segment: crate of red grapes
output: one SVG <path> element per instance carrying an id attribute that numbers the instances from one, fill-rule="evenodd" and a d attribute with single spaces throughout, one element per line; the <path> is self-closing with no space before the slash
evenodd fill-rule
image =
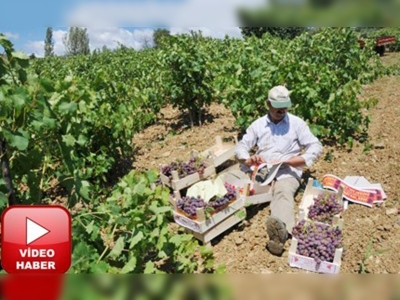
<path id="1" fill-rule="evenodd" d="M 215 167 L 201 157 L 199 156 L 192 156 L 189 160 L 185 162 L 178 160 L 173 161 L 168 165 L 162 165 L 160 172 L 160 177 L 163 184 L 170 187 L 175 191 L 179 191 L 201 180 L 212 176 L 216 174 Z"/>
<path id="2" fill-rule="evenodd" d="M 339 188 L 338 192 L 331 191 L 324 189 L 318 188 L 313 185 L 313 179 L 310 178 L 308 182 L 307 186 L 303 194 L 301 202 L 299 206 L 299 220 L 303 219 L 316 221 L 328 224 L 337 223 L 340 218 L 343 211 L 343 188 Z"/>
<path id="3" fill-rule="evenodd" d="M 239 195 L 238 191 L 227 185 L 225 185 L 227 192 L 224 196 L 216 196 L 212 198 L 207 202 L 200 197 L 193 197 L 185 196 L 179 199 L 175 199 L 174 208 L 174 218 L 176 223 L 194 232 L 201 234 L 205 233 L 233 215 L 244 207 L 244 198 Z"/>
<path id="4" fill-rule="evenodd" d="M 298 268 L 317 273 L 338 274 L 340 270 L 343 250 L 342 245 L 342 222 L 331 225 L 304 219 L 303 219 L 292 229 L 292 238 L 288 256 L 289 266 Z"/>
<path id="5" fill-rule="evenodd" d="M 343 188 L 340 188 L 338 193 L 313 186 L 313 179 L 309 179 L 307 186 L 304 192 L 303 196 L 299 209 L 299 221 L 293 229 L 291 245 L 289 251 L 289 262 L 290 266 L 304 269 L 310 271 L 321 273 L 330 273 L 335 274 L 339 273 L 343 249 L 342 248 L 342 237 L 343 219 L 340 217 L 343 210 Z"/>

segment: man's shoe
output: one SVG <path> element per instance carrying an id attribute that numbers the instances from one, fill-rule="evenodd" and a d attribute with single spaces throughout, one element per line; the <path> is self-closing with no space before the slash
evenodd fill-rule
<path id="1" fill-rule="evenodd" d="M 267 220 L 266 225 L 267 229 L 267 233 L 269 237 L 269 241 L 267 247 L 268 251 L 275 255 L 279 256 L 282 254 L 286 240 L 288 239 L 288 232 L 285 225 L 280 219 L 273 217 L 269 217 Z"/>

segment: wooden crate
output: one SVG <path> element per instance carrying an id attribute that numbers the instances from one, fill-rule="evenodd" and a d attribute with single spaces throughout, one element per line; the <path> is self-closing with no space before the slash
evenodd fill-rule
<path id="1" fill-rule="evenodd" d="M 274 181 L 271 185 L 262 186 L 258 183 L 251 180 L 248 175 L 243 172 L 239 170 L 234 170 L 224 175 L 224 181 L 236 187 L 243 192 L 240 194 L 245 197 L 245 206 L 247 207 L 251 205 L 255 205 L 264 203 L 272 201 L 272 194 Z M 249 190 L 254 189 L 255 194 L 249 196 Z"/>
<path id="2" fill-rule="evenodd" d="M 288 261 L 290 266 L 303 269 L 309 271 L 319 273 L 338 274 L 340 270 L 342 256 L 343 252 L 343 248 L 337 248 L 335 251 L 333 262 L 322 261 L 318 266 L 313 258 L 297 254 L 298 240 L 294 237 L 292 237 L 290 246 L 289 250 Z M 344 224 L 344 220 L 336 216 L 335 216 L 333 220 L 333 225 L 323 224 L 328 227 L 333 227 L 331 226 L 339 227 L 342 231 Z M 302 216 L 295 222 L 297 223 L 305 218 Z M 310 220 L 309 222 L 318 223 L 314 221 Z"/>
<path id="3" fill-rule="evenodd" d="M 314 197 L 316 197 L 321 193 L 325 193 L 331 195 L 335 195 L 336 201 L 338 201 L 343 207 L 343 187 L 340 187 L 338 192 L 331 191 L 329 190 L 323 189 L 313 186 L 313 179 L 309 178 L 305 191 L 304 191 L 302 199 L 299 206 L 299 220 L 306 219 L 308 219 L 308 215 L 309 207 L 314 204 Z M 336 216 L 333 218 L 336 219 L 340 218 L 340 214 Z M 333 223 L 336 223 L 335 219 Z"/>
<path id="4" fill-rule="evenodd" d="M 246 210 L 245 208 L 241 208 L 241 209 L 237 211 L 219 223 L 214 226 L 210 228 L 205 232 L 201 233 L 188 229 L 187 230 L 188 233 L 190 233 L 196 238 L 201 241 L 205 244 L 209 244 L 211 241 L 213 239 L 232 227 L 240 222 L 246 218 Z"/>
<path id="5" fill-rule="evenodd" d="M 272 194 L 274 181 L 271 185 L 264 186 L 260 186 L 257 182 L 253 182 L 253 184 L 252 185 L 248 185 L 244 190 L 250 189 L 254 189 L 256 194 L 252 195 L 247 195 L 249 194 L 245 192 L 246 198 L 245 203 L 246 207 L 251 205 L 255 205 L 270 202 L 272 201 Z"/>
<path id="6" fill-rule="evenodd" d="M 216 170 L 214 166 L 206 162 L 207 167 L 205 169 L 203 174 L 199 174 L 198 172 L 194 173 L 183 178 L 179 178 L 178 172 L 176 171 L 172 171 L 172 180 L 171 180 L 166 176 L 164 174 L 160 173 L 160 177 L 163 184 L 170 187 L 175 191 L 180 193 L 181 190 L 190 186 L 204 179 L 209 178 L 216 175 Z"/>
<path id="7" fill-rule="evenodd" d="M 342 253 L 343 255 L 343 248 L 339 248 L 335 250 L 335 254 L 334 257 L 333 262 L 322 261 L 318 266 L 314 259 L 312 258 L 296 254 L 298 244 L 298 240 L 292 237 L 291 244 L 289 251 L 288 260 L 290 266 L 302 269 L 313 272 L 320 273 L 333 274 L 337 274 L 340 272 Z"/>
<path id="8" fill-rule="evenodd" d="M 215 166 L 216 167 L 221 165 L 230 159 L 235 156 L 235 144 L 231 143 L 224 143 L 222 140 L 221 136 L 216 136 L 215 141 L 215 145 L 207 149 L 200 153 L 199 154 L 200 156 L 205 158 L 210 164 Z M 235 136 L 235 143 L 237 143 L 237 140 Z"/>
<path id="9" fill-rule="evenodd" d="M 180 225 L 194 232 L 201 234 L 203 234 L 210 230 L 219 224 L 226 219 L 231 216 L 244 207 L 244 197 L 239 196 L 236 200 L 220 211 L 207 218 L 203 208 L 197 209 L 197 219 L 195 220 L 190 218 L 179 212 L 176 206 L 176 203 L 174 203 L 174 211 L 173 213 L 175 222 Z"/>

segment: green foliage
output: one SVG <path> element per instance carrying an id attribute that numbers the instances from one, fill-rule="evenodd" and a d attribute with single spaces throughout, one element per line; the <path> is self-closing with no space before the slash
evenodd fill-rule
<path id="1" fill-rule="evenodd" d="M 91 56 L 68 57 L 59 57 L 38 61 L 32 64 L 32 69 L 41 77 L 46 77 L 52 79 L 61 79 L 70 75 L 81 78 L 88 86 L 95 91 L 100 99 L 107 106 L 103 109 L 109 109 L 107 121 L 110 128 L 110 134 L 115 133 L 115 130 L 124 129 L 119 126 L 129 127 L 134 131 L 140 130 L 150 123 L 154 121 L 156 115 L 165 102 L 163 95 L 164 94 L 162 78 L 157 70 L 158 65 L 154 63 L 157 59 L 155 50 L 136 51 L 125 46 L 113 51 L 95 52 Z M 122 122 L 121 117 L 126 117 L 128 123 Z"/>
<path id="2" fill-rule="evenodd" d="M 304 32 L 307 30 L 303 27 L 240 27 L 243 36 L 247 37 L 250 36 L 262 37 L 265 33 L 269 33 L 272 36 L 282 38 L 292 39 Z M 252 25 L 252 21 L 249 21 L 248 25 Z M 244 24 L 248 24 L 246 22 L 246 20 Z"/>
<path id="3" fill-rule="evenodd" d="M 44 44 L 44 51 L 45 49 L 44 55 L 45 57 L 54 56 L 54 44 L 52 27 L 48 27 L 46 31 L 46 36 Z"/>
<path id="4" fill-rule="evenodd" d="M 87 57 L 52 59 L 35 63 L 33 67 L 39 75 L 58 79 L 72 74 L 83 79 L 103 99 L 114 105 L 128 105 L 138 117 L 133 124 L 134 132 L 154 121 L 160 108 L 168 102 L 183 111 L 188 111 L 191 125 L 196 122 L 200 123 L 202 111 L 215 99 L 224 103 L 231 109 L 239 127 L 246 128 L 253 120 L 266 113 L 265 100 L 269 89 L 274 85 L 283 84 L 293 90 L 292 96 L 294 104 L 292 111 L 307 120 L 311 125 L 313 132 L 323 138 L 336 139 L 342 144 L 352 145 L 351 136 L 355 137 L 366 131 L 365 115 L 361 112 L 370 107 L 372 102 L 356 100 L 362 85 L 371 81 L 384 73 L 380 61 L 372 51 L 360 51 L 357 41 L 357 35 L 352 29 L 330 28 L 322 28 L 318 30 L 309 31 L 291 40 L 275 38 L 268 34 L 259 39 L 252 35 L 244 40 L 226 38 L 223 41 L 202 37 L 201 33 L 193 32 L 189 35 L 172 36 L 164 41 L 166 47 L 141 51 L 137 51 L 124 47 L 112 52 L 97 53 Z M 114 110 L 108 118 L 111 124 L 119 124 L 120 111 Z M 131 111 L 124 106 L 123 111 Z"/>
<path id="5" fill-rule="evenodd" d="M 63 40 L 64 45 L 66 51 L 65 51 L 67 56 L 86 55 L 90 54 L 89 40 L 89 36 L 86 28 L 72 27 L 71 26 L 68 33 L 64 35 Z"/>
<path id="6" fill-rule="evenodd" d="M 326 154 L 324 158 L 324 160 L 329 162 L 331 163 L 333 159 L 332 151 L 330 149 Z"/>
<path id="7" fill-rule="evenodd" d="M 361 261 L 359 264 L 359 268 L 358 272 L 359 274 L 363 274 L 370 273 L 370 271 L 368 269 L 368 265 L 367 260 L 374 256 L 376 256 L 388 251 L 390 249 L 385 249 L 374 251 L 373 250 L 373 242 L 374 241 L 370 240 L 364 253 Z"/>
<path id="8" fill-rule="evenodd" d="M 163 42 L 163 40 L 166 40 L 171 37 L 170 31 L 167 29 L 155 29 L 153 33 L 153 39 L 155 47 L 158 48 L 162 47 Z M 164 41 L 164 42 L 168 42 L 166 41 Z"/>
<path id="9" fill-rule="evenodd" d="M 160 61 L 163 65 L 164 77 L 168 87 L 166 90 L 170 103 L 181 110 L 187 110 L 189 114 L 191 126 L 194 125 L 195 117 L 199 125 L 201 125 L 201 113 L 203 108 L 212 102 L 213 91 L 212 84 L 215 75 L 212 73 L 213 59 L 213 52 L 210 47 L 212 43 L 209 39 L 202 37 L 200 33 L 192 33 L 192 36 L 187 35 L 173 36 L 169 39 L 169 47 L 164 47 L 159 51 L 158 56 Z"/>
<path id="10" fill-rule="evenodd" d="M 279 84 L 287 86 L 293 92 L 291 96 L 293 104 L 292 113 L 300 116 L 310 123 L 312 131 L 321 138 L 335 139 L 342 144 L 347 143 L 349 138 L 356 136 L 364 130 L 365 122 L 365 117 L 361 112 L 370 106 L 370 101 L 361 102 L 357 98 L 363 84 L 372 81 L 382 74 L 381 64 L 377 56 L 371 51 L 359 49 L 356 35 L 352 29 L 324 29 L 314 34 L 304 34 L 290 41 L 273 38 L 269 35 L 265 35 L 261 38 L 249 37 L 244 41 L 225 39 L 223 48 L 225 52 L 217 66 L 217 77 L 215 81 L 215 87 L 218 99 L 231 109 L 239 126 L 243 129 L 250 125 L 252 121 L 266 113 L 266 100 L 269 88 Z"/>
<path id="11" fill-rule="evenodd" d="M 208 251 L 204 246 L 200 247 L 192 235 L 175 232 L 168 229 L 168 225 L 172 217 L 172 211 L 168 201 L 170 196 L 168 190 L 163 190 L 160 185 L 154 190 L 149 187 L 157 179 L 157 173 L 153 170 L 141 175 L 133 171 L 121 180 L 106 200 L 95 206 L 85 207 L 74 213 L 73 222 L 73 239 L 74 245 L 72 273 L 111 273 L 115 274 L 136 273 L 192 273 L 204 270 L 213 271 L 213 258 L 212 251 Z M 203 264 L 198 262 L 199 250 L 203 259 Z"/>
<path id="12" fill-rule="evenodd" d="M 73 215 L 73 263 L 70 273 L 177 273 L 212 272 L 213 258 L 212 253 L 199 254 L 204 252 L 192 235 L 179 233 L 168 228 L 172 218 L 169 202 L 169 191 L 159 187 L 151 189 L 159 175 L 154 170 L 140 175 L 133 171 L 127 175 L 110 191 L 102 186 L 107 180 L 105 176 L 121 153 L 132 150 L 131 139 L 134 131 L 140 130 L 151 117 L 146 109 L 151 106 L 148 100 L 151 93 L 157 93 L 149 86 L 140 86 L 139 80 L 154 70 L 129 69 L 133 85 L 128 87 L 129 82 L 119 83 L 113 81 L 113 74 L 126 76 L 110 62 L 109 70 L 107 60 L 111 59 L 117 62 L 118 57 L 107 53 L 97 56 L 90 60 L 80 56 L 74 63 L 64 58 L 51 58 L 45 63 L 41 60 L 28 69 L 28 56 L 13 50 L 12 44 L 1 34 L 0 42 L 5 52 L 5 58 L 0 60 L 0 140 L 8 142 L 7 153 L 10 160 L 12 180 L 15 184 L 23 204 L 40 204 L 55 197 L 69 200 L 67 204 Z M 7 203 L 5 180 L 0 179 L 0 207 L 4 208 Z M 84 77 L 77 77 L 73 71 L 74 66 L 81 70 L 87 68 Z M 145 64 L 147 59 L 153 59 L 151 52 L 145 52 L 147 57 L 139 57 Z M 58 75 L 54 74 L 58 64 L 67 66 L 58 68 Z M 197 258 L 202 257 L 202 264 Z M 102 63 L 96 64 L 98 58 Z"/>
<path id="13" fill-rule="evenodd" d="M 139 75 L 127 74 L 120 72 L 109 60 L 114 59 L 116 65 L 124 63 L 125 54 L 121 57 L 121 61 L 110 53 L 90 58 L 81 56 L 72 63 L 69 58 L 55 57 L 34 61 L 31 66 L 38 74 L 27 73 L 28 61 L 26 55 L 13 51 L 11 43 L 1 36 L 1 41 L 6 53 L 6 59 L 0 61 L 1 81 L 0 92 L 0 102 L 3 108 L 0 113 L 1 137 L 7 141 L 12 173 L 16 185 L 29 187 L 20 191 L 20 196 L 24 203 L 38 203 L 49 196 L 53 190 L 61 188 L 62 193 L 72 204 L 80 199 L 91 200 L 109 180 L 107 176 L 120 157 L 131 157 L 133 151 L 132 134 L 154 120 L 157 106 L 154 100 L 158 91 L 148 86 L 143 78 L 153 71 L 150 66 L 144 75 L 139 71 Z M 126 82 L 118 82 L 117 77 L 127 77 Z M 152 83 L 157 84 L 156 78 Z"/>

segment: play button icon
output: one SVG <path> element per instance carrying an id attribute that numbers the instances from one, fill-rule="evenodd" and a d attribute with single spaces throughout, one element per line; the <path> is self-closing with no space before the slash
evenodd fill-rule
<path id="1" fill-rule="evenodd" d="M 18 205 L 7 208 L 2 214 L 1 227 L 1 260 L 2 266 L 7 273 L 16 274 L 63 274 L 67 272 L 71 264 L 71 217 L 69 212 L 66 208 L 56 205 L 47 205 L 19 206 Z"/>
<path id="2" fill-rule="evenodd" d="M 44 227 L 33 221 L 28 218 L 26 218 L 26 245 L 28 245 L 40 238 L 49 233 L 50 231 Z"/>

